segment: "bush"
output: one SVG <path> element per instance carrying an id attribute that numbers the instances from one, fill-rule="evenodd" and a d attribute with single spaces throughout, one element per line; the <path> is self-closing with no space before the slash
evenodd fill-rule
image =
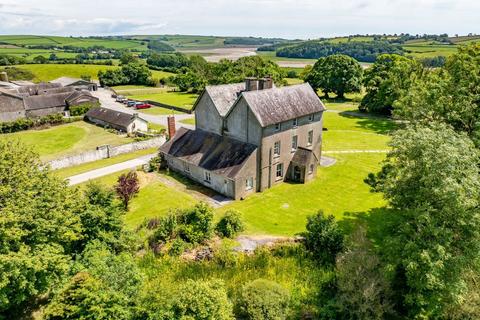
<path id="1" fill-rule="evenodd" d="M 72 119 L 64 118 L 62 114 L 53 114 L 42 117 L 32 119 L 30 118 L 21 118 L 14 121 L 8 122 L 0 122 L 0 133 L 12 133 L 46 125 L 56 125 L 64 123 L 68 123 L 79 120 L 81 119 L 76 118 Z"/>
<path id="2" fill-rule="evenodd" d="M 208 239 L 212 236 L 213 230 L 213 209 L 204 202 L 200 202 L 192 208 L 186 210 L 182 213 L 180 217 L 180 221 L 179 236 L 186 242 L 195 244 L 204 241 Z"/>
<path id="3" fill-rule="evenodd" d="M 240 310 L 241 314 L 248 319 L 256 320 L 281 319 L 285 319 L 287 318 L 290 296 L 286 289 L 275 282 L 263 279 L 257 279 L 245 285 L 241 293 Z"/>
<path id="4" fill-rule="evenodd" d="M 72 116 L 80 116 L 84 115 L 91 109 L 98 106 L 98 104 L 92 103 L 87 103 L 79 105 L 74 105 L 69 107 L 71 117 Z"/>
<path id="5" fill-rule="evenodd" d="M 175 319 L 193 319 L 200 320 L 204 319 L 227 320 L 233 319 L 233 308 L 232 304 L 228 299 L 226 291 L 223 282 L 218 280 L 200 281 L 187 280 L 184 284 L 180 286 L 173 308 L 175 311 Z"/>
<path id="6" fill-rule="evenodd" d="M 335 219 L 332 215 L 326 217 L 321 210 L 316 215 L 310 216 L 307 219 L 306 232 L 302 233 L 302 235 L 305 239 L 305 246 L 308 251 L 312 253 L 314 257 L 324 263 L 335 263 L 336 255 L 344 249 L 344 236 Z"/>
<path id="7" fill-rule="evenodd" d="M 223 237 L 229 238 L 233 238 L 237 233 L 241 232 L 245 229 L 244 224 L 239 213 L 235 211 L 231 210 L 227 211 L 217 224 L 215 229 L 218 234 Z"/>

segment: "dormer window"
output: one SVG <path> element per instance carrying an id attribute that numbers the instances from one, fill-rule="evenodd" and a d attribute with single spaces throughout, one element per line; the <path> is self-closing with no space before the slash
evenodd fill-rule
<path id="1" fill-rule="evenodd" d="M 293 119 L 292 123 L 293 127 L 297 127 L 298 125 L 298 118 L 294 118 L 296 119 Z"/>
<path id="2" fill-rule="evenodd" d="M 276 123 L 275 126 L 275 131 L 280 131 L 281 129 L 281 123 Z"/>
<path id="3" fill-rule="evenodd" d="M 311 113 L 308 117 L 308 121 L 311 122 L 314 120 L 314 115 L 312 114 Z"/>

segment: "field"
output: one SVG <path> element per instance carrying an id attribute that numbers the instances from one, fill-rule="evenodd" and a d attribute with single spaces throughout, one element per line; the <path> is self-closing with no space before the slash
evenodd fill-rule
<path id="1" fill-rule="evenodd" d="M 41 130 L 31 130 L 8 134 L 3 134 L 0 138 L 11 138 L 18 139 L 27 145 L 31 146 L 41 157 L 42 161 L 47 161 L 64 156 L 79 153 L 90 150 L 94 150 L 97 146 L 109 144 L 114 146 L 132 142 L 133 139 L 124 137 L 107 131 L 102 128 L 83 122 L 75 122 L 73 123 L 61 125 Z"/>
<path id="2" fill-rule="evenodd" d="M 142 101 L 147 100 L 153 101 L 165 104 L 170 105 L 181 107 L 188 109 L 192 108 L 198 96 L 197 94 L 191 94 L 189 93 L 172 91 L 172 88 L 154 88 L 135 86 L 137 87 L 125 86 L 120 87 L 115 87 L 116 92 L 129 98 Z M 149 114 L 148 110 L 144 110 Z"/>
<path id="3" fill-rule="evenodd" d="M 46 81 L 50 81 L 56 79 L 60 77 L 68 77 L 79 78 L 83 75 L 89 75 L 93 79 L 98 79 L 97 75 L 100 70 L 104 71 L 109 69 L 113 69 L 118 68 L 113 66 L 97 65 L 69 64 L 30 64 L 26 65 L 18 65 L 17 67 L 28 70 L 32 71 L 35 75 L 34 82 Z"/>
<path id="4" fill-rule="evenodd" d="M 384 118 L 374 118 L 356 117 L 355 103 L 327 103 L 327 108 L 334 111 L 325 113 L 325 125 L 328 129 L 324 136 L 324 147 L 325 155 L 336 159 L 337 163 L 331 167 L 319 168 L 317 179 L 305 185 L 299 184 L 283 183 L 264 192 L 255 194 L 242 201 L 235 201 L 217 210 L 217 214 L 233 209 L 240 211 L 247 225 L 246 233 L 253 234 L 293 235 L 304 230 L 307 215 L 323 210 L 339 219 L 343 219 L 351 215 L 380 207 L 385 204 L 381 195 L 371 193 L 368 186 L 362 181 L 369 173 L 379 171 L 386 152 L 368 153 L 361 152 L 367 150 L 387 150 L 388 133 L 396 127 L 392 121 Z M 192 204 L 199 201 L 199 197 L 192 197 L 195 191 L 203 188 L 176 175 L 167 175 L 162 173 L 149 184 L 142 188 L 138 197 L 133 200 L 132 209 L 127 215 L 126 220 L 129 227 L 134 228 L 145 219 L 165 215 L 168 209 Z M 336 153 L 339 151 L 359 152 L 357 153 Z"/>
<path id="5" fill-rule="evenodd" d="M 89 75 L 93 80 L 98 80 L 98 72 L 119 68 L 114 66 L 98 65 L 74 64 L 28 64 L 24 65 L 17 65 L 16 67 L 32 71 L 35 75 L 34 82 L 46 82 L 62 77 L 66 77 L 79 78 L 83 75 Z M 173 75 L 172 73 L 160 71 L 152 70 L 152 77 L 160 79 Z"/>

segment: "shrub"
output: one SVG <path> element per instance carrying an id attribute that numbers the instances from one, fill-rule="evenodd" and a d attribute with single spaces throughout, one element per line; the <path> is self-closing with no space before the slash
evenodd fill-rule
<path id="1" fill-rule="evenodd" d="M 200 202 L 190 209 L 185 210 L 180 216 L 180 223 L 179 234 L 181 238 L 185 241 L 189 243 L 199 243 L 208 239 L 212 236 L 213 230 L 213 209 L 204 202 Z"/>
<path id="2" fill-rule="evenodd" d="M 64 118 L 62 114 L 53 114 L 42 117 L 32 119 L 30 118 L 21 118 L 14 121 L 8 122 L 0 122 L 0 133 L 12 133 L 29 129 L 45 125 L 56 125 L 64 123 L 68 123 L 79 119 L 72 119 Z"/>
<path id="3" fill-rule="evenodd" d="M 223 282 L 218 280 L 200 281 L 187 280 L 184 284 L 180 286 L 173 308 L 175 311 L 175 319 L 193 319 L 200 320 L 205 319 L 228 320 L 233 319 L 233 308 L 232 304 L 228 299 L 226 291 Z"/>
<path id="4" fill-rule="evenodd" d="M 244 224 L 239 213 L 237 211 L 229 210 L 225 214 L 217 224 L 215 229 L 218 234 L 223 237 L 229 238 L 233 238 L 236 234 L 244 230 Z"/>
<path id="5" fill-rule="evenodd" d="M 343 250 L 344 246 L 344 236 L 335 219 L 332 215 L 326 217 L 321 210 L 316 215 L 310 216 L 307 219 L 306 231 L 302 235 L 305 239 L 305 248 L 312 253 L 314 257 L 321 261 L 323 263 L 334 263 L 337 254 Z"/>
<path id="6" fill-rule="evenodd" d="M 94 103 L 87 103 L 79 105 L 74 105 L 69 107 L 71 117 L 72 116 L 80 116 L 86 114 L 90 109 L 98 106 L 98 104 Z"/>
<path id="7" fill-rule="evenodd" d="M 171 256 L 180 256 L 185 250 L 187 246 L 187 244 L 181 239 L 176 239 L 171 242 L 171 245 L 168 251 L 168 254 Z"/>
<path id="8" fill-rule="evenodd" d="M 286 319 L 287 317 L 290 297 L 288 291 L 275 282 L 263 279 L 257 279 L 247 284 L 242 288 L 240 307 L 242 315 L 249 319 L 255 320 L 282 319 Z"/>
<path id="9" fill-rule="evenodd" d="M 153 234 L 153 238 L 154 242 L 160 241 L 165 242 L 175 238 L 176 230 L 178 224 L 177 219 L 178 219 L 177 214 L 171 213 L 164 217 L 160 218 L 158 222 L 158 227 Z"/>

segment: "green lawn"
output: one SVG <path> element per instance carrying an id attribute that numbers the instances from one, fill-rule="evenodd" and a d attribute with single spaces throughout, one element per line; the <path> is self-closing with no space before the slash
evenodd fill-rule
<path id="1" fill-rule="evenodd" d="M 101 128 L 85 122 L 76 122 L 57 126 L 46 129 L 40 130 L 31 130 L 2 135 L 3 138 L 15 138 L 32 147 L 40 155 L 42 160 L 46 161 L 68 155 L 79 153 L 90 150 L 94 150 L 98 146 L 107 144 L 114 145 L 119 145 L 132 142 L 133 139 L 120 136 L 109 132 Z"/>
<path id="2" fill-rule="evenodd" d="M 161 92 L 149 93 L 145 94 L 135 93 L 131 95 L 128 95 L 128 97 L 133 99 L 140 100 L 149 100 L 170 105 L 181 107 L 188 109 L 192 108 L 198 96 L 197 94 L 193 94 L 181 92 L 165 91 L 159 91 Z"/>
<path id="3" fill-rule="evenodd" d="M 142 109 L 140 113 L 144 113 L 154 115 L 165 115 L 180 114 L 184 114 L 186 113 L 175 110 L 165 108 L 161 107 L 153 106 L 152 108 L 146 109 Z"/>
<path id="4" fill-rule="evenodd" d="M 157 181 L 154 181 L 147 186 L 141 189 L 137 196 L 132 202 L 130 209 L 125 218 L 126 225 L 130 228 L 134 228 L 140 224 L 146 219 L 162 216 L 168 213 L 169 209 L 184 208 L 191 206 L 197 202 L 192 196 L 185 192 L 180 192 Z"/>
<path id="5" fill-rule="evenodd" d="M 180 120 L 180 122 L 186 124 L 191 125 L 195 125 L 196 121 L 195 123 L 195 118 L 190 118 L 188 119 Z"/>
<path id="6" fill-rule="evenodd" d="M 67 168 L 52 171 L 54 174 L 61 178 L 66 178 L 86 172 L 100 168 L 108 166 L 126 161 L 140 157 L 145 155 L 152 154 L 158 152 L 158 148 L 149 148 L 151 149 L 140 150 L 130 153 L 121 155 L 114 157 L 91 162 Z"/>

